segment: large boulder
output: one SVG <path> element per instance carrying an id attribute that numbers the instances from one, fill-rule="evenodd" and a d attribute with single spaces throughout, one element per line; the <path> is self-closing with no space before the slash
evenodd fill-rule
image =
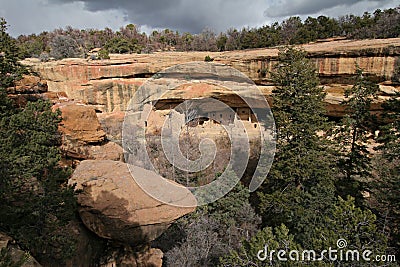
<path id="1" fill-rule="evenodd" d="M 88 160 L 80 162 L 69 183 L 76 184 L 76 189 L 82 192 L 78 195 L 79 211 L 82 220 L 86 227 L 101 237 L 127 244 L 134 247 L 141 246 L 150 242 L 155 239 L 165 231 L 173 221 L 189 213 L 194 211 L 194 207 L 178 207 L 181 206 L 189 206 L 188 203 L 195 204 L 194 196 L 184 187 L 179 186 L 175 191 L 164 192 L 170 200 L 168 204 L 156 200 L 143 191 L 132 177 L 127 164 L 120 162 L 103 160 Z M 161 190 L 166 187 L 162 183 L 167 181 L 160 181 L 160 185 L 151 177 L 148 178 L 153 182 L 152 186 Z"/>
<path id="2" fill-rule="evenodd" d="M 60 126 L 60 131 L 64 134 L 66 138 L 72 140 L 87 144 L 94 143 L 98 143 L 104 141 L 106 134 L 101 128 L 100 124 L 97 118 L 95 110 L 91 107 L 77 103 L 72 102 L 62 103 L 54 106 L 54 109 L 60 109 L 62 113 L 62 123 Z"/>
<path id="3" fill-rule="evenodd" d="M 63 102 L 53 106 L 54 109 L 60 109 L 62 113 L 62 121 L 59 127 L 60 131 L 63 135 L 61 148 L 65 156 L 74 159 L 83 160 L 88 159 L 111 160 L 121 161 L 123 157 L 123 150 L 121 146 L 113 142 L 106 141 L 106 134 L 103 130 L 100 124 L 95 111 L 92 107 L 73 102 Z"/>

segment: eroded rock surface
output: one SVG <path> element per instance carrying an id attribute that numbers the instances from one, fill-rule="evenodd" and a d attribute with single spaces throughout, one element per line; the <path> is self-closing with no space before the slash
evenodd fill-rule
<path id="1" fill-rule="evenodd" d="M 179 64 L 197 61 L 203 61 L 207 55 L 213 58 L 215 63 L 221 63 L 234 68 L 242 72 L 255 82 L 267 96 L 271 93 L 273 86 L 269 73 L 277 61 L 278 49 L 274 48 L 239 51 L 215 52 L 166 52 L 151 54 L 112 55 L 110 60 L 93 61 L 84 59 L 72 59 L 43 63 L 33 60 L 25 60 L 24 64 L 31 66 L 47 83 L 49 91 L 60 92 L 65 92 L 70 99 L 80 100 L 104 112 L 125 111 L 130 100 L 138 88 L 152 75 L 167 68 Z M 380 98 L 372 108 L 376 112 L 381 110 L 380 103 L 388 96 L 387 92 L 399 91 L 398 69 L 400 65 L 400 38 L 390 39 L 358 40 L 342 40 L 314 43 L 300 46 L 308 52 L 310 59 L 314 62 L 322 84 L 327 90 L 327 114 L 331 116 L 343 116 L 344 112 L 339 104 L 343 98 L 343 92 L 352 82 L 352 76 L 356 71 L 355 62 L 364 70 L 366 74 L 380 85 L 381 91 Z"/>
<path id="2" fill-rule="evenodd" d="M 182 186 L 180 190 L 173 192 L 164 192 L 171 195 L 169 205 L 160 202 L 154 199 L 141 189 L 132 177 L 130 171 L 125 163 L 113 161 L 91 160 L 80 162 L 69 183 L 77 185 L 76 189 L 80 189 L 83 191 L 78 195 L 79 211 L 80 215 L 86 227 L 101 237 L 118 241 L 134 247 L 150 242 L 163 233 L 173 221 L 193 211 L 195 208 L 186 208 L 173 206 L 182 203 L 195 203 L 194 197 L 187 189 Z M 164 186 L 160 185 L 161 191 Z M 154 183 L 154 187 L 159 186 Z"/>
<path id="3" fill-rule="evenodd" d="M 62 121 L 59 128 L 63 136 L 61 148 L 65 155 L 67 157 L 80 160 L 90 159 L 107 160 L 113 160 L 118 161 L 123 160 L 123 148 L 119 145 L 106 139 L 106 134 L 103 130 L 100 124 L 95 111 L 93 107 L 70 101 L 71 102 L 62 102 L 53 106 L 53 110 L 58 109 L 62 112 Z"/>
<path id="4" fill-rule="evenodd" d="M 116 142 L 120 142 L 122 139 L 122 130 L 123 124 L 125 117 L 125 112 L 114 112 L 110 113 L 97 113 L 98 118 L 102 128 L 106 133 L 107 137 L 107 139 Z"/>
<path id="5" fill-rule="evenodd" d="M 99 143 L 105 140 L 106 133 L 102 130 L 94 109 L 88 106 L 76 103 L 60 103 L 62 104 L 55 105 L 53 109 L 60 109 L 62 113 L 62 124 L 60 125 L 60 129 L 67 139 L 84 143 L 88 144 L 93 143 Z"/>

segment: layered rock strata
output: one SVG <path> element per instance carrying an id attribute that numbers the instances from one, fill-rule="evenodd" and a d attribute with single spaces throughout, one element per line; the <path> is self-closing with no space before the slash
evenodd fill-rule
<path id="1" fill-rule="evenodd" d="M 130 100 L 138 88 L 150 77 L 166 68 L 185 63 L 196 61 L 203 61 L 207 55 L 214 59 L 214 62 L 228 65 L 242 72 L 254 81 L 267 97 L 274 87 L 271 81 L 269 73 L 277 62 L 278 48 L 269 49 L 262 49 L 222 52 L 166 52 L 150 54 L 112 55 L 111 60 L 101 60 L 97 61 L 82 59 L 72 59 L 43 63 L 33 60 L 25 60 L 24 63 L 40 74 L 41 78 L 47 81 L 48 91 L 57 92 L 65 92 L 69 98 L 82 101 L 87 104 L 102 112 L 108 112 L 125 111 Z M 368 76 L 379 84 L 381 89 L 377 102 L 372 108 L 376 112 L 381 110 L 380 103 L 390 95 L 399 90 L 400 38 L 365 40 L 341 40 L 329 42 L 313 43 L 301 46 L 309 54 L 309 58 L 314 62 L 322 84 L 325 88 L 327 93 L 326 102 L 328 116 L 343 116 L 345 110 L 339 105 L 343 98 L 344 89 L 351 86 L 356 68 L 356 64 L 363 69 Z"/>

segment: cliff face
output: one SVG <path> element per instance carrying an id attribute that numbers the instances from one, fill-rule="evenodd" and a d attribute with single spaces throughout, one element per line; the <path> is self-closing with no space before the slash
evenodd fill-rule
<path id="1" fill-rule="evenodd" d="M 173 220 L 193 210 L 172 210 L 143 197 L 132 200 L 130 196 L 144 193 L 133 185 L 129 187 L 132 191 L 118 185 L 126 181 L 133 182 L 129 175 L 124 163 L 120 162 L 123 150 L 118 144 L 122 139 L 121 132 L 126 110 L 129 102 L 139 87 L 149 78 L 158 72 L 176 65 L 196 61 L 203 61 L 207 55 L 214 58 L 214 62 L 228 65 L 240 71 L 253 80 L 268 100 L 274 86 L 269 75 L 276 63 L 279 50 L 275 48 L 214 53 L 202 52 L 167 52 L 144 55 L 112 55 L 111 60 L 68 59 L 44 63 L 31 59 L 22 62 L 31 67 L 40 77 L 32 77 L 24 79 L 9 92 L 22 105 L 28 97 L 46 98 L 52 100 L 63 113 L 63 122 L 59 127 L 63 135 L 63 150 L 66 158 L 76 160 L 91 159 L 80 164 L 74 175 L 74 181 L 85 190 L 79 197 L 81 217 L 87 228 L 101 237 L 129 244 L 138 242 L 142 244 L 148 243 L 165 230 Z M 352 86 L 352 79 L 357 65 L 362 68 L 369 77 L 380 85 L 379 99 L 372 104 L 372 110 L 377 112 L 381 110 L 380 103 L 393 94 L 400 91 L 400 38 L 394 39 L 351 41 L 345 40 L 310 44 L 302 46 L 309 54 L 310 59 L 314 62 L 322 84 L 327 92 L 326 103 L 327 115 L 335 117 L 344 116 L 345 110 L 340 104 L 344 98 L 343 93 L 345 89 Z M 156 111 L 149 120 L 149 129 L 154 133 L 159 132 L 158 126 L 162 124 L 170 108 L 186 98 L 212 97 L 218 99 L 234 108 L 240 120 L 247 123 L 245 127 L 251 138 L 251 127 L 255 132 L 258 128 L 248 107 L 230 91 L 221 86 L 215 86 L 205 80 L 200 83 L 183 85 L 174 90 L 155 106 Z M 223 142 L 227 137 L 221 135 L 219 125 L 206 121 L 200 123 L 193 131 L 200 136 L 203 132 L 210 136 L 220 137 L 218 148 L 225 148 L 229 145 Z M 221 155 L 216 154 L 217 164 L 210 166 L 210 176 L 222 170 L 226 163 L 228 152 L 221 150 Z M 161 256 L 149 249 L 144 256 L 149 257 L 157 256 L 157 266 L 161 266 Z M 166 166 L 166 160 L 158 155 L 158 166 Z M 250 155 L 249 163 L 256 162 L 257 154 Z M 251 176 L 254 166 L 250 163 L 247 172 Z M 108 210 L 110 201 L 114 203 L 116 198 L 119 202 Z M 129 235 L 119 235 L 128 228 L 130 229 Z M 253 144 L 252 151 L 258 153 L 257 144 Z M 191 147 L 194 158 L 199 152 Z M 218 112 L 217 117 L 223 118 L 224 114 Z M 161 172 L 171 173 L 166 167 Z M 165 81 L 159 81 L 161 86 L 165 86 Z M 114 195 L 104 193 L 112 190 Z M 199 146 L 193 142 L 195 148 Z"/>
<path id="2" fill-rule="evenodd" d="M 38 72 L 42 79 L 47 80 L 48 90 L 54 92 L 65 92 L 69 98 L 82 101 L 93 106 L 98 110 L 105 112 L 125 111 L 129 101 L 137 89 L 148 78 L 158 72 L 175 65 L 195 61 L 204 61 L 205 56 L 209 55 L 217 63 L 225 64 L 239 70 L 252 79 L 266 95 L 269 95 L 273 87 L 268 73 L 277 62 L 278 48 L 240 51 L 220 52 L 213 53 L 205 52 L 168 52 L 138 55 L 113 55 L 110 60 L 103 60 L 95 61 L 83 59 L 68 59 L 44 63 L 33 60 L 25 60 L 24 64 L 31 66 L 34 71 Z M 372 79 L 381 85 L 381 99 L 399 89 L 399 82 L 394 82 L 396 72 L 400 65 L 400 38 L 372 40 L 362 40 L 358 41 L 346 40 L 308 44 L 301 46 L 309 53 L 310 59 L 315 62 L 321 81 L 327 92 L 327 114 L 333 116 L 343 116 L 343 109 L 338 106 L 343 97 L 343 91 L 346 87 L 351 86 L 351 77 L 355 72 L 355 64 L 359 65 Z M 373 109 L 379 110 L 379 105 L 374 105 Z"/>

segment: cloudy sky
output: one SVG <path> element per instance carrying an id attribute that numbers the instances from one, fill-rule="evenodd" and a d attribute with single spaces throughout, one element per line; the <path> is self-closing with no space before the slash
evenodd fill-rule
<path id="1" fill-rule="evenodd" d="M 130 23 L 140 25 L 142 31 L 149 32 L 153 29 L 161 29 L 168 28 L 185 32 L 197 33 L 207 27 L 218 33 L 232 27 L 238 28 L 259 26 L 282 20 L 289 16 L 298 15 L 302 17 L 324 15 L 335 17 L 347 14 L 361 15 L 365 11 L 372 12 L 378 8 L 383 9 L 399 6 L 398 0 L 114 0 L 83 0 L 79 1 L 73 0 L 0 0 L 0 16 L 5 18 L 10 26 L 9 31 L 14 37 L 22 34 L 39 33 L 44 30 L 49 31 L 58 28 L 68 26 L 81 29 L 94 28 L 101 29 L 108 27 L 115 30 Z"/>

